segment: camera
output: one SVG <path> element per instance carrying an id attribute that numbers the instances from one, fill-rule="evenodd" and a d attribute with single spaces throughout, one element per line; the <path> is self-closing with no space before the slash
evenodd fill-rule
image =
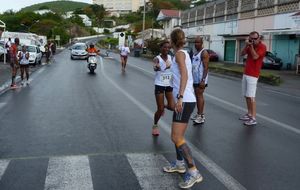
<path id="1" fill-rule="evenodd" d="M 248 42 L 253 44 L 255 42 L 252 40 L 248 40 L 250 41 Z"/>

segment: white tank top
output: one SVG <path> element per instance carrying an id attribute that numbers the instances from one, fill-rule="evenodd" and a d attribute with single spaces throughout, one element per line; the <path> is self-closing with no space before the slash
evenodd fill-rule
<path id="1" fill-rule="evenodd" d="M 183 98 L 183 102 L 196 102 L 193 86 L 192 67 L 190 58 L 188 53 L 184 50 L 178 50 L 185 53 L 185 64 L 187 71 L 188 78 L 187 81 L 186 88 L 184 89 Z M 173 79 L 172 83 L 173 85 L 173 96 L 176 101 L 177 99 L 176 97 L 178 93 L 179 95 L 180 81 L 181 77 L 179 69 L 178 64 L 176 61 L 175 55 L 172 61 L 172 65 L 171 69 L 173 74 L 172 80 Z"/>
<path id="2" fill-rule="evenodd" d="M 204 69 L 204 67 L 201 56 L 202 52 L 206 49 L 203 48 L 198 54 L 194 55 L 193 54 L 192 65 L 192 69 L 194 84 L 199 84 L 201 81 L 203 77 Z M 207 75 L 205 79 L 205 84 L 207 84 L 208 80 L 208 72 Z"/>
<path id="3" fill-rule="evenodd" d="M 21 65 L 25 65 L 29 64 L 29 59 L 26 58 L 26 56 L 27 52 L 23 53 L 24 52 L 19 52 L 21 53 L 20 64 Z"/>
<path id="4" fill-rule="evenodd" d="M 159 61 L 160 71 L 157 71 L 155 75 L 155 85 L 164 86 L 171 86 L 171 82 L 172 74 L 170 67 L 168 68 L 166 68 L 168 63 L 171 67 L 172 63 L 172 59 L 170 55 L 168 55 L 168 58 L 166 62 L 162 59 L 160 55 L 156 56 L 156 57 Z"/>

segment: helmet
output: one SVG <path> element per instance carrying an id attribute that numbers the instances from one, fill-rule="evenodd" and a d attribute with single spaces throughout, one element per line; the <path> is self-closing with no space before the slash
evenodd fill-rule
<path id="1" fill-rule="evenodd" d="M 94 44 L 92 42 L 90 45 L 90 48 L 94 48 Z"/>

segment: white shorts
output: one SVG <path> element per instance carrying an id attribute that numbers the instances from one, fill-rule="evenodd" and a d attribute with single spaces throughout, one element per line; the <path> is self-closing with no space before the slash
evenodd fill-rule
<path id="1" fill-rule="evenodd" d="M 246 97 L 252 97 L 254 98 L 256 94 L 256 91 L 258 78 L 250 76 L 244 74 L 243 76 L 242 83 L 242 95 Z"/>

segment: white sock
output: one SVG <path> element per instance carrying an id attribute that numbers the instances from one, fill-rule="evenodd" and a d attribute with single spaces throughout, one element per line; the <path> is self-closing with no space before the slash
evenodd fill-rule
<path id="1" fill-rule="evenodd" d="M 183 166 L 185 164 L 184 161 L 185 160 L 176 160 L 176 165 L 181 166 Z"/>
<path id="2" fill-rule="evenodd" d="M 198 170 L 196 169 L 189 169 L 188 172 L 193 176 L 197 175 L 198 174 Z"/>

